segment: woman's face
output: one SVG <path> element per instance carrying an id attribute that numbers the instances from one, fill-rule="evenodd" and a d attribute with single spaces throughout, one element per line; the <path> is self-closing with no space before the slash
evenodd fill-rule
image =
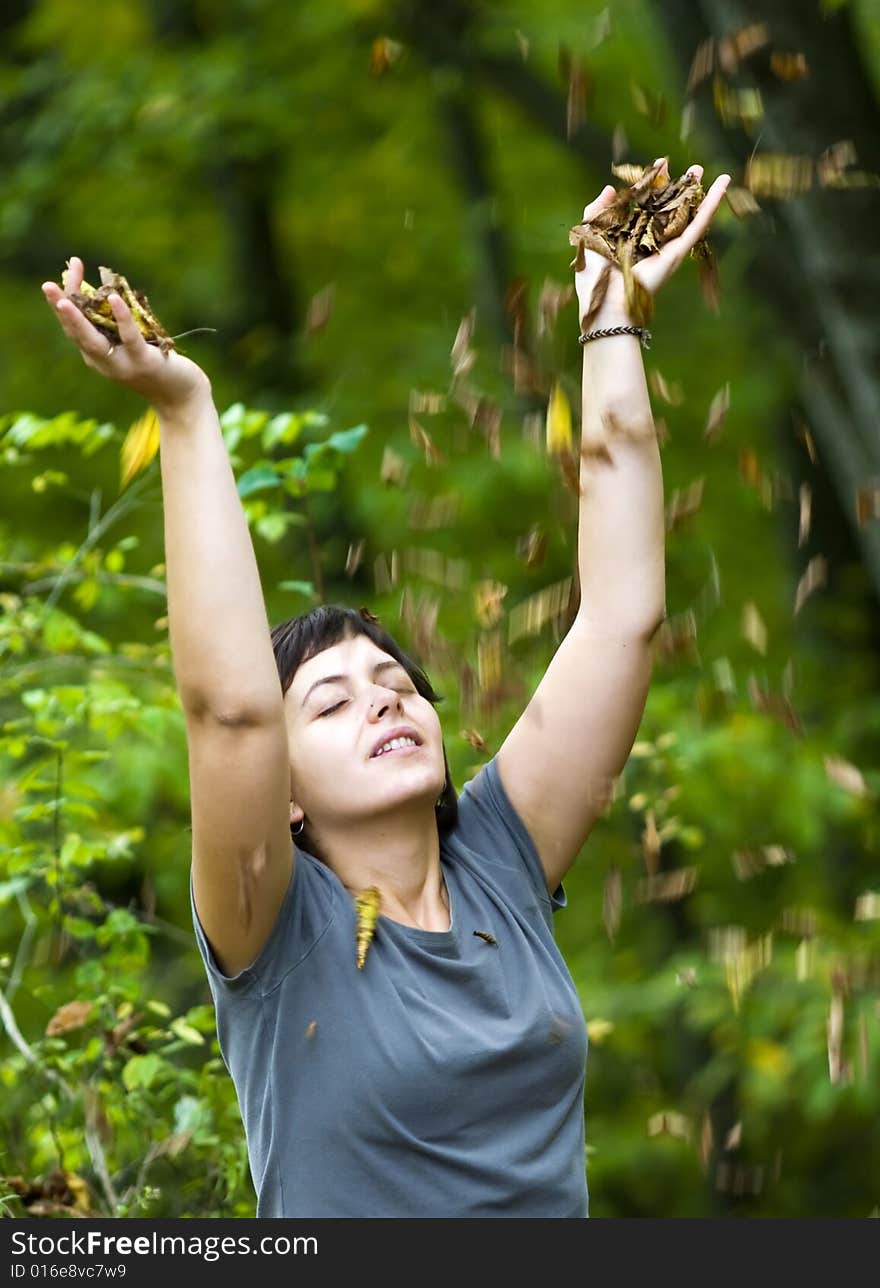
<path id="1" fill-rule="evenodd" d="M 336 643 L 300 665 L 284 698 L 291 766 L 291 819 L 295 824 L 303 812 L 316 831 L 335 829 L 408 803 L 432 808 L 446 783 L 441 728 L 434 706 L 417 692 L 405 668 L 363 634 Z M 403 725 L 418 744 L 375 754 L 378 747 Z"/>

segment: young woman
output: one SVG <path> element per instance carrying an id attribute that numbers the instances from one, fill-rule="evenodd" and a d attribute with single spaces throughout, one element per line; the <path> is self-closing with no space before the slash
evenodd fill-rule
<path id="1" fill-rule="evenodd" d="M 664 615 L 664 516 L 661 467 L 637 337 L 630 331 L 583 343 L 583 435 L 595 449 L 582 455 L 579 530 L 580 609 L 529 704 L 497 753 L 457 797 L 449 773 L 434 692 L 426 676 L 368 612 L 327 605 L 269 630 L 256 562 L 206 374 L 188 358 L 146 344 L 122 300 L 112 301 L 121 341 L 112 347 L 52 282 L 43 293 L 88 366 L 148 398 L 159 414 L 170 636 L 176 679 L 187 723 L 192 813 L 191 915 L 216 1007 L 220 1047 L 237 1089 L 260 1217 L 587 1217 L 583 1098 L 587 1041 L 579 996 L 553 938 L 553 913 L 567 903 L 562 881 L 607 802 L 637 733 L 650 681 L 653 636 Z M 684 233 L 634 269 L 645 288 L 653 293 L 705 232 L 728 183 L 721 175 Z M 622 274 L 615 266 L 593 329 L 627 327 Z M 590 251 L 574 281 L 582 320 L 607 261 Z M 378 891 L 378 915 L 370 943 L 358 942 L 358 897 Z M 66 292 L 78 290 L 84 265 L 73 258 Z M 583 217 L 614 200 L 609 185 Z"/>

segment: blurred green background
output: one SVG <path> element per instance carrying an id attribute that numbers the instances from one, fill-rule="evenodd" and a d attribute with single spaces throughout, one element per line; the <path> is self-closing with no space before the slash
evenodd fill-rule
<path id="1" fill-rule="evenodd" d="M 574 300 L 549 303 L 572 279 L 567 231 L 622 163 L 668 155 L 673 176 L 695 161 L 734 180 L 711 231 L 721 286 L 718 312 L 708 307 L 691 260 L 661 290 L 645 364 L 661 434 L 667 516 L 667 612 L 644 721 L 615 798 L 566 882 L 570 906 L 556 921 L 558 942 L 579 987 L 590 1038 L 584 1113 L 592 1216 L 880 1216 L 880 874 L 879 869 L 880 381 L 878 377 L 880 0 L 479 2 L 475 0 L 344 0 L 321 6 L 266 0 L 116 0 L 107 6 L 9 0 L 0 17 L 0 286 L 0 1209 L 12 1215 L 253 1215 L 254 1201 L 234 1092 L 217 1050 L 210 996 L 189 923 L 188 760 L 167 641 L 158 460 L 120 491 L 120 444 L 144 404 L 86 369 L 50 315 L 38 287 L 78 254 L 93 285 L 107 264 L 145 292 L 170 333 L 213 327 L 178 342 L 209 374 L 251 528 L 273 625 L 321 600 L 369 606 L 447 695 L 440 714 L 457 786 L 498 749 L 566 630 L 578 508 L 544 442 L 547 399 L 557 381 L 580 417 L 580 355 Z M 514 611 L 532 599 L 541 629 L 518 635 Z M 484 675 L 496 649 L 503 681 L 489 692 Z M 467 334 L 473 365 L 455 373 Z M 300 456 L 294 476 L 272 467 Z"/>

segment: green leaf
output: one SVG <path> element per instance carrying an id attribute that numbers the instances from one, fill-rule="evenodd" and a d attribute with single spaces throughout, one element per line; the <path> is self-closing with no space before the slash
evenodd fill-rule
<path id="1" fill-rule="evenodd" d="M 265 463 L 259 463 L 240 476 L 237 482 L 237 490 L 240 497 L 245 497 L 257 491 L 268 488 L 273 488 L 279 486 L 280 481 L 276 470 L 273 465 Z"/>
<path id="2" fill-rule="evenodd" d="M 137 1055 L 128 1060 L 122 1071 L 122 1080 L 127 1090 L 145 1089 L 150 1087 L 162 1068 L 164 1062 L 156 1052 L 143 1055 Z"/>
<path id="3" fill-rule="evenodd" d="M 192 1045 L 204 1045 L 204 1036 L 190 1025 L 183 1018 L 177 1017 L 169 1026 L 172 1032 L 182 1040 Z"/>
<path id="4" fill-rule="evenodd" d="M 335 432 L 327 441 L 327 445 L 343 453 L 350 453 L 354 451 L 369 431 L 368 426 L 363 423 L 347 430 Z"/>

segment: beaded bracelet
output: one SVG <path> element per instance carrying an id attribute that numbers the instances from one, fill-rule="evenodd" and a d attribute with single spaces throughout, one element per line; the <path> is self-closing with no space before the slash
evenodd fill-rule
<path id="1" fill-rule="evenodd" d="M 581 333 L 578 338 L 580 344 L 582 345 L 592 340 L 606 336 L 625 334 L 633 334 L 638 336 L 644 349 L 649 349 L 652 336 L 650 331 L 646 328 L 638 326 L 621 326 L 596 330 L 589 333 Z"/>

